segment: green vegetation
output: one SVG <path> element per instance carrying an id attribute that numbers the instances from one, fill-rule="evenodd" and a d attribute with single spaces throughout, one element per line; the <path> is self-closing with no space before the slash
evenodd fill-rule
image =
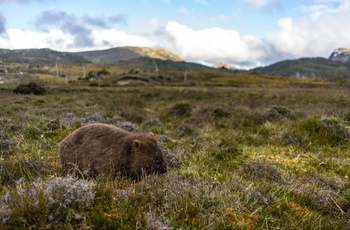
<path id="1" fill-rule="evenodd" d="M 167 73 L 173 80 L 162 85 L 157 82 L 143 86 L 114 86 L 114 72 L 109 68 L 98 66 L 93 71 L 104 69 L 109 72 L 104 81 L 110 87 L 89 87 L 90 81 L 63 84 L 58 77 L 58 84 L 42 83 L 47 94 L 39 96 L 31 94 L 26 95 L 13 93 L 14 85 L 4 85 L 0 92 L 0 203 L 0 229 L 348 229 L 350 225 L 350 106 L 349 89 L 336 86 L 336 82 L 301 80 L 287 80 L 280 78 L 264 78 L 257 75 L 245 75 L 224 73 L 188 72 L 184 82 L 182 73 Z M 168 159 L 169 169 L 168 174 L 147 176 L 139 182 L 118 178 L 114 180 L 104 176 L 94 179 L 77 179 L 66 175 L 59 164 L 58 143 L 79 126 L 96 122 L 101 122 L 115 125 L 131 131 L 154 132 Z"/>

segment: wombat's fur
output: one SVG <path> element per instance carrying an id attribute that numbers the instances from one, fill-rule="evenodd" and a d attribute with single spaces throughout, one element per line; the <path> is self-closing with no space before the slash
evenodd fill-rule
<path id="1" fill-rule="evenodd" d="M 59 146 L 59 152 L 61 164 L 69 171 L 82 174 L 88 177 L 95 177 L 100 174 L 106 174 L 111 175 L 114 179 L 117 175 L 124 176 L 128 176 L 134 179 L 139 180 L 143 174 L 159 173 L 163 173 L 167 172 L 167 164 L 164 154 L 158 146 L 156 140 L 150 135 L 129 132 L 111 125 L 101 124 L 91 124 L 77 129 L 62 141 Z"/>

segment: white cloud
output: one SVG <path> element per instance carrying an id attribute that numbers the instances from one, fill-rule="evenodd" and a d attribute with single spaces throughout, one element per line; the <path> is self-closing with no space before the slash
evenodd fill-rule
<path id="1" fill-rule="evenodd" d="M 207 63 L 211 63 L 224 62 L 238 65 L 241 63 L 248 63 L 252 64 L 257 62 L 262 59 L 264 59 L 266 55 L 264 48 L 264 42 L 257 38 L 249 36 L 242 36 L 237 31 L 231 30 L 225 30 L 218 28 L 214 28 L 198 30 L 194 30 L 178 23 L 174 22 L 169 22 L 166 26 L 164 31 L 162 43 L 164 47 L 178 54 L 186 60 Z"/>
<path id="2" fill-rule="evenodd" d="M 35 48 L 43 48 L 52 47 L 53 43 L 55 45 L 52 49 L 67 45 L 71 39 L 62 33 L 57 32 L 59 31 L 53 30 L 48 34 L 36 32 L 16 29 L 7 29 L 7 36 L 1 39 L 0 40 L 0 47 L 4 47 L 12 49 Z"/>
<path id="3" fill-rule="evenodd" d="M 16 29 L 9 29 L 7 32 L 7 36 L 0 37 L 0 47 L 14 49 L 39 48 L 48 48 L 61 51 L 77 51 L 97 49 L 105 49 L 118 46 L 156 46 L 156 43 L 145 37 L 134 35 L 129 35 L 114 29 L 108 29 L 96 31 L 93 31 L 91 36 L 93 41 L 92 47 L 74 47 L 75 37 L 66 33 L 59 29 L 53 29 L 46 32 L 35 32 Z"/>
<path id="4" fill-rule="evenodd" d="M 86 49 L 102 49 L 120 46 L 139 46 L 154 47 L 158 44 L 155 41 L 143 36 L 137 35 L 132 35 L 119 31 L 115 29 L 106 29 L 108 30 L 97 31 L 93 32 L 92 36 L 94 40 L 94 47 L 90 47 Z"/>
<path id="5" fill-rule="evenodd" d="M 314 13 L 308 16 L 297 19 L 286 18 L 278 20 L 278 29 L 268 35 L 268 40 L 273 46 L 277 50 L 290 57 L 317 56 L 327 57 L 335 48 L 342 47 L 350 47 L 350 35 L 348 31 L 348 23 L 350 20 L 350 2 L 346 2 L 340 5 L 336 10 L 319 12 L 316 17 Z"/>

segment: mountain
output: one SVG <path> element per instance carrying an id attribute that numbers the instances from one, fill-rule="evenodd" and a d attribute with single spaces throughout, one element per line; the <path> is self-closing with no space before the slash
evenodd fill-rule
<path id="1" fill-rule="evenodd" d="M 336 49 L 330 56 L 329 59 L 333 61 L 338 61 L 346 63 L 346 62 L 350 62 L 350 48 L 340 48 Z"/>
<path id="2" fill-rule="evenodd" d="M 74 64 L 90 63 L 105 64 L 112 64 L 126 70 L 135 69 L 133 70 L 152 71 L 211 71 L 216 69 L 195 63 L 189 63 L 184 61 L 177 55 L 165 50 L 153 48 L 137 47 L 120 47 L 111 49 L 81 52 L 61 52 L 48 49 L 22 49 L 16 50 L 0 49 L 0 63 L 24 63 L 40 65 L 61 63 Z"/>
<path id="3" fill-rule="evenodd" d="M 163 71 L 212 71 L 217 70 L 213 68 L 196 63 L 193 63 L 181 61 L 166 60 L 158 59 L 147 57 L 139 57 L 141 58 L 136 58 L 129 60 L 124 61 L 120 61 L 114 64 L 117 66 L 124 69 L 129 69 L 151 71 L 156 71 L 154 70 Z"/>
<path id="4" fill-rule="evenodd" d="M 294 77 L 300 78 L 321 79 L 333 80 L 348 79 L 350 78 L 350 62 L 345 63 L 324 58 L 302 58 L 295 60 L 288 60 L 279 62 L 265 67 L 261 67 L 253 69 L 247 72 L 253 73 L 271 76 Z"/>
<path id="5" fill-rule="evenodd" d="M 180 57 L 175 54 L 165 50 L 156 48 L 138 47 L 116 47 L 118 48 L 113 48 L 105 50 L 90 51 L 82 52 L 78 52 L 74 53 L 93 63 L 112 63 L 145 57 L 158 59 L 165 60 L 169 60 L 177 62 L 180 61 L 184 61 Z"/>
<path id="6" fill-rule="evenodd" d="M 35 64 L 54 64 L 58 62 L 61 63 L 68 63 L 75 64 L 88 63 L 89 61 L 80 56 L 73 53 L 69 53 L 56 51 L 49 49 L 19 49 L 15 50 L 5 49 L 0 49 L 0 62 L 22 63 Z"/>
<path id="7" fill-rule="evenodd" d="M 129 60 L 137 58 L 146 57 L 164 60 L 169 60 L 177 62 L 184 60 L 177 55 L 163 49 L 140 47 L 119 47 L 105 50 L 101 50 L 80 52 L 61 52 L 48 49 L 19 49 L 15 50 L 5 49 L 0 49 L 0 62 L 25 63 L 45 64 L 66 63 L 76 64 L 87 63 L 93 63 L 104 64 L 115 63 L 121 61 Z"/>

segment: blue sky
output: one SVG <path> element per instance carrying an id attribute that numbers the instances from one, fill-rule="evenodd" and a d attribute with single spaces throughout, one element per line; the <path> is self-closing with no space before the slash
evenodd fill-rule
<path id="1" fill-rule="evenodd" d="M 328 57 L 335 48 L 342 47 L 350 47 L 350 32 L 348 25 L 350 21 L 350 0 L 191 0 L 38 0 L 0 0 L 0 48 L 16 49 L 29 48 L 49 48 L 61 51 L 79 51 L 110 48 L 120 46 L 143 46 L 163 48 L 172 51 L 188 61 L 198 62 L 209 65 L 222 62 L 241 68 L 249 68 L 273 63 L 278 61 L 303 57 Z"/>

